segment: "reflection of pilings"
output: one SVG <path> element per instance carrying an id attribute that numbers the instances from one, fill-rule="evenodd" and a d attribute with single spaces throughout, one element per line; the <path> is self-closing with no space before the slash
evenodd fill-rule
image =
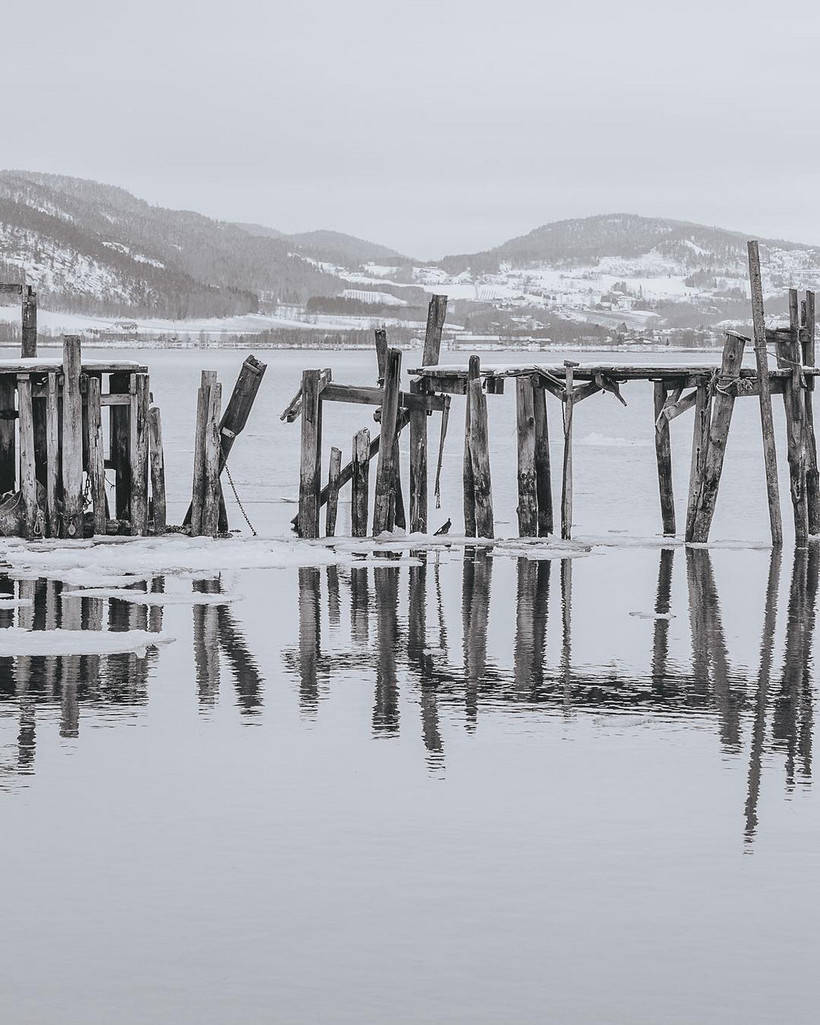
<path id="1" fill-rule="evenodd" d="M 762 756 L 765 738 L 765 723 L 771 672 L 772 654 L 776 623 L 777 601 L 779 586 L 782 549 L 777 545 L 771 553 L 766 594 L 754 721 L 752 732 L 745 812 L 745 836 L 747 843 L 753 839 L 758 821 L 757 812 L 760 784 Z"/>
<path id="2" fill-rule="evenodd" d="M 215 703 L 218 696 L 220 685 L 219 641 L 219 624 L 218 607 L 211 605 L 193 605 L 193 643 L 199 701 L 201 705 L 211 705 Z M 194 591 L 206 593 L 221 593 L 221 584 L 218 578 L 194 581 L 193 586 Z"/>
<path id="3" fill-rule="evenodd" d="M 524 698 L 541 687 L 543 683 L 550 572 L 550 562 L 545 560 L 530 560 L 520 557 L 517 561 L 517 586 L 516 627 L 514 657 L 514 676 L 516 688 Z"/>
<path id="4" fill-rule="evenodd" d="M 560 670 L 563 687 L 563 707 L 565 714 L 571 710 L 572 660 L 572 642 L 571 631 L 572 609 L 572 559 L 566 558 L 561 561 L 561 572 L 560 576 L 561 588 L 562 630 L 562 643 L 560 665 Z"/>
<path id="5" fill-rule="evenodd" d="M 688 548 L 686 553 L 693 654 L 693 667 L 698 675 L 708 666 L 710 671 L 710 678 L 719 719 L 721 740 L 726 750 L 737 751 L 740 744 L 740 724 L 737 698 L 730 689 L 730 674 L 727 650 L 722 627 L 721 611 L 716 589 L 711 559 L 708 550 Z"/>
<path id="6" fill-rule="evenodd" d="M 308 567 L 298 569 L 299 599 L 299 661 L 300 683 L 300 705 L 303 712 L 314 714 L 318 706 L 318 689 L 317 666 L 320 650 L 321 633 L 320 628 L 321 619 L 320 602 L 320 572 L 318 568 Z"/>
<path id="7" fill-rule="evenodd" d="M 260 695 L 262 682 L 255 658 L 248 648 L 244 636 L 227 606 L 217 606 L 219 642 L 233 670 L 238 703 L 243 712 L 249 714 L 257 712 L 262 703 Z"/>
<path id="8" fill-rule="evenodd" d="M 162 605 L 149 606 L 148 627 L 149 631 L 155 633 L 161 632 L 163 627 L 163 617 L 164 609 Z M 164 576 L 157 576 L 152 578 L 150 586 L 151 593 L 163 594 L 165 590 L 165 580 Z"/>
<path id="9" fill-rule="evenodd" d="M 652 666 L 653 687 L 658 692 L 663 693 L 667 667 L 669 645 L 668 643 L 670 602 L 674 555 L 674 549 L 661 549 L 655 607 L 656 617 L 654 623 Z"/>
<path id="10" fill-rule="evenodd" d="M 490 595 L 492 575 L 492 557 L 486 549 L 468 549 L 464 553 L 463 583 L 464 587 L 462 613 L 464 628 L 463 634 L 465 686 L 465 710 L 468 729 L 474 729 L 477 719 L 478 697 L 479 686 L 485 674 Z"/>
<path id="11" fill-rule="evenodd" d="M 437 684 L 433 674 L 433 661 L 426 642 L 427 614 L 427 553 L 417 553 L 422 560 L 422 565 L 409 567 L 408 629 L 407 650 L 409 663 L 417 668 L 420 690 L 420 708 L 422 724 L 422 738 L 432 766 L 441 767 L 443 747 L 439 724 L 437 693 Z"/>
<path id="12" fill-rule="evenodd" d="M 353 567 L 350 572 L 351 622 L 351 631 L 354 644 L 366 647 L 369 642 L 369 593 L 368 572 L 367 568 L 359 568 Z"/>
<path id="13" fill-rule="evenodd" d="M 375 735 L 394 734 L 398 732 L 399 722 L 398 692 L 396 670 L 396 651 L 398 639 L 398 598 L 399 568 L 374 568 L 374 582 L 377 617 L 377 659 L 375 700 L 373 714 L 373 730 Z"/>
<path id="14" fill-rule="evenodd" d="M 62 689 L 60 735 L 66 739 L 79 736 L 79 713 L 78 686 L 82 661 L 82 656 L 71 655 L 60 658 L 60 681 Z M 82 598 L 68 597 L 62 592 L 60 598 L 60 625 L 63 630 L 78 631 L 82 626 Z"/>
<path id="15" fill-rule="evenodd" d="M 811 748 L 812 698 L 810 682 L 810 667 L 817 585 L 818 561 L 815 546 L 795 551 L 789 598 L 783 672 L 780 690 L 775 703 L 774 725 L 773 734 L 775 746 L 786 751 L 786 778 L 789 789 L 794 785 L 797 760 L 799 755 L 802 774 L 808 779 L 811 768 Z"/>
<path id="16" fill-rule="evenodd" d="M 434 576 L 436 595 L 436 604 L 438 617 L 439 631 L 439 647 L 443 659 L 447 660 L 449 656 L 448 636 L 442 594 L 440 574 L 440 563 L 437 557 L 434 566 Z"/>
<path id="17" fill-rule="evenodd" d="M 334 629 L 339 627 L 340 623 L 341 608 L 339 584 L 338 566 L 332 565 L 327 567 L 326 572 L 328 600 L 328 614 L 330 627 Z"/>

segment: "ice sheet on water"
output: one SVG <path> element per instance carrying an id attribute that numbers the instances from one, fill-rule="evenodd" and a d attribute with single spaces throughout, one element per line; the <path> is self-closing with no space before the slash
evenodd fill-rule
<path id="1" fill-rule="evenodd" d="M 4 597 L 0 599 L 0 609 L 10 609 L 31 606 L 33 603 L 32 599 L 26 598 Z"/>
<path id="2" fill-rule="evenodd" d="M 213 593 L 192 591 L 188 592 L 150 592 L 126 588 L 116 588 L 101 587 L 97 588 L 86 588 L 62 592 L 62 597 L 115 599 L 132 604 L 156 607 L 174 605 L 200 605 L 219 606 L 229 604 L 237 600 L 239 596 L 220 593 Z"/>
<path id="3" fill-rule="evenodd" d="M 145 631 L 121 631 L 67 630 L 30 631 L 18 628 L 0 629 L 0 656 L 56 656 L 131 653 L 143 656 L 148 648 L 172 642 L 174 638 L 165 633 L 153 633 Z"/>

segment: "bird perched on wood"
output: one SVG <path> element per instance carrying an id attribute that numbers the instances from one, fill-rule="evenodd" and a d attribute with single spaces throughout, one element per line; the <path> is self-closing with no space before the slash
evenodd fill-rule
<path id="1" fill-rule="evenodd" d="M 448 534 L 452 525 L 450 517 L 438 530 L 434 531 L 434 536 L 440 536 Z"/>

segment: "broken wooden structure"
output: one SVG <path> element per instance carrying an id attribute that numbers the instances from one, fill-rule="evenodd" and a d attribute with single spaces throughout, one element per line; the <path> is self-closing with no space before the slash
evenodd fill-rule
<path id="1" fill-rule="evenodd" d="M 760 403 L 765 479 L 773 546 L 783 544 L 771 395 L 783 394 L 790 484 L 797 547 L 805 546 L 810 536 L 820 534 L 820 500 L 812 402 L 815 376 L 815 294 L 808 290 L 801 304 L 796 289 L 789 290 L 790 325 L 768 330 L 765 326 L 758 246 L 748 243 L 754 339 L 728 331 L 720 365 L 583 365 L 567 360 L 561 365 L 482 366 L 475 354 L 467 366 L 441 366 L 438 356 L 447 297 L 434 296 L 430 304 L 422 365 L 412 370 L 409 392 L 400 391 L 401 352 L 388 348 L 385 331 L 375 332 L 380 387 L 366 388 L 333 384 L 329 370 L 304 370 L 301 389 L 281 416 L 289 422 L 302 415 L 299 513 L 293 524 L 302 538 L 318 538 L 320 506 L 328 504 L 326 535 L 334 534 L 339 489 L 353 480 L 352 534 L 359 537 L 367 533 L 367 462 L 378 455 L 372 523 L 373 535 L 405 526 L 397 439 L 403 427 L 410 423 L 410 531 L 427 532 L 427 417 L 436 410 L 442 413 L 442 443 L 452 394 L 466 396 L 463 477 L 464 534 L 492 539 L 494 528 L 487 397 L 502 394 L 507 380 L 514 380 L 516 394 L 518 522 L 520 536 L 547 536 L 554 532 L 547 395 L 561 402 L 563 435 L 560 513 L 560 537 L 571 539 L 573 511 L 573 422 L 577 405 L 596 393 L 609 393 L 626 405 L 620 386 L 642 380 L 653 387 L 655 447 L 663 534 L 675 535 L 678 529 L 672 484 L 671 421 L 691 410 L 694 418 L 689 486 L 683 533 L 688 542 L 706 542 L 712 524 L 735 399 L 757 395 Z M 374 439 L 356 434 L 351 461 L 342 468 L 338 449 L 333 449 L 327 486 L 322 487 L 322 406 L 331 400 L 375 405 L 382 432 Z M 755 367 L 742 366 L 745 345 L 754 342 Z M 778 363 L 769 368 L 770 346 Z"/>
<path id="2" fill-rule="evenodd" d="M 0 282 L 0 295 L 19 295 L 21 299 L 21 357 L 30 358 L 37 356 L 37 293 L 31 286 L 20 282 L 14 282 L 8 283 Z"/>
<path id="3" fill-rule="evenodd" d="M 0 359 L 0 532 L 29 538 L 46 537 L 80 538 L 96 534 L 117 533 L 146 534 L 165 527 L 153 518 L 165 505 L 163 466 L 159 409 L 150 410 L 150 391 L 147 367 L 130 361 L 82 360 L 80 337 L 64 336 L 63 358 Z M 148 467 L 152 438 L 154 447 L 150 490 Z M 106 471 L 112 472 L 112 499 L 106 487 Z M 107 424 L 102 412 L 108 408 Z"/>

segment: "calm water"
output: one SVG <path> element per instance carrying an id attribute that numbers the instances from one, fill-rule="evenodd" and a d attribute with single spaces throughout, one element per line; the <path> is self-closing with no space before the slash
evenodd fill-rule
<path id="1" fill-rule="evenodd" d="M 224 573 L 211 579 L 157 578 L 145 586 L 166 592 L 221 591 L 241 599 L 227 605 L 146 607 L 117 600 L 65 596 L 60 581 L 0 581 L 0 590 L 33 602 L 0 612 L 0 627 L 165 630 L 176 643 L 137 655 L 0 659 L 0 797 L 6 841 L 0 943 L 1 1020 L 18 1023 L 478 1022 L 649 1023 L 816 1021 L 820 990 L 816 979 L 820 812 L 812 783 L 816 672 L 812 650 L 820 552 L 773 554 L 759 547 L 690 550 L 618 543 L 657 531 L 651 401 L 647 387 L 632 386 L 626 411 L 609 397 L 588 399 L 576 412 L 577 534 L 610 539 L 586 558 L 548 563 L 458 549 L 430 553 L 422 564 Z M 251 423 L 233 451 L 234 479 L 258 528 L 283 531 L 294 509 L 298 427 L 277 421 L 305 365 L 333 365 L 336 380 L 368 382 L 373 370 L 366 354 L 274 353 Z M 153 392 L 163 411 L 174 518 L 187 502 L 195 381 L 206 364 L 230 382 L 242 353 L 151 355 Z M 765 540 L 766 517 L 754 401 L 740 402 L 713 534 L 717 539 Z M 514 398 L 509 394 L 490 401 L 498 531 L 514 532 Z M 454 400 L 440 517 L 459 523 L 460 401 Z M 327 415 L 326 442 L 343 444 L 367 420 L 361 406 Z M 690 421 L 673 423 L 678 491 L 685 494 Z"/>

